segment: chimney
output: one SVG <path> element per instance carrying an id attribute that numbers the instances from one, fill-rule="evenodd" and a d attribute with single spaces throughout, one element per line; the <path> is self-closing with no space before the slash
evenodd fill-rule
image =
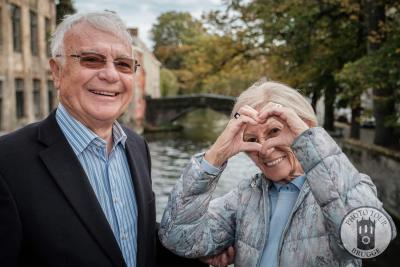
<path id="1" fill-rule="evenodd" d="M 138 37 L 138 28 L 136 27 L 132 27 L 134 28 L 128 28 L 128 30 L 131 36 L 134 37 Z"/>

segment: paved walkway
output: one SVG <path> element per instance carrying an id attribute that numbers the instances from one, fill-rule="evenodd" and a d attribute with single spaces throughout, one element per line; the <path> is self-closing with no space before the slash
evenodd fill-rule
<path id="1" fill-rule="evenodd" d="M 364 143 L 371 144 L 373 144 L 374 136 L 374 129 L 372 128 L 360 128 L 360 141 Z M 343 131 L 343 137 L 345 138 L 349 138 L 350 134 L 350 125 L 344 123 L 336 122 L 335 121 L 335 125 L 337 129 L 342 129 Z"/>

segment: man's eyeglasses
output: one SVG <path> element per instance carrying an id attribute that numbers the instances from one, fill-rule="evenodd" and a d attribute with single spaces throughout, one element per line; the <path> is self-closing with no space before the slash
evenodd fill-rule
<path id="1" fill-rule="evenodd" d="M 83 52 L 79 54 L 72 54 L 68 56 L 79 59 L 79 64 L 83 67 L 91 69 L 100 69 L 105 67 L 107 60 L 105 56 L 103 55 L 91 52 Z M 140 65 L 137 60 L 130 58 L 118 58 L 113 60 L 113 63 L 117 71 L 122 73 L 129 74 L 135 73 Z M 61 57 L 63 55 L 57 55 L 57 57 Z"/>

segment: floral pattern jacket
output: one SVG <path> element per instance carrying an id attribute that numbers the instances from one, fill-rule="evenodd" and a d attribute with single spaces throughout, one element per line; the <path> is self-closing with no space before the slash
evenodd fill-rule
<path id="1" fill-rule="evenodd" d="M 288 267 L 305 266 L 361 266 L 361 260 L 356 258 L 345 250 L 340 239 L 340 225 L 343 219 L 350 210 L 363 206 L 375 207 L 386 213 L 377 197 L 377 191 L 369 176 L 359 173 L 339 147 L 323 128 L 315 127 L 306 131 L 295 140 L 292 147 L 306 174 L 306 179 L 282 235 L 279 246 L 278 265 Z M 235 189 L 220 198 L 212 199 L 212 195 L 222 171 L 217 175 L 208 174 L 200 166 L 201 153 L 192 158 L 172 192 L 162 219 L 159 235 L 163 244 L 173 252 L 184 257 L 197 257 L 216 254 L 233 245 L 236 252 L 234 265 L 244 267 L 259 266 L 264 247 L 268 238 L 269 220 L 270 216 L 268 190 L 270 181 L 262 174 L 258 174 L 251 178 L 241 181 Z M 396 230 L 393 222 L 389 216 L 392 227 L 392 240 L 396 235 Z"/>

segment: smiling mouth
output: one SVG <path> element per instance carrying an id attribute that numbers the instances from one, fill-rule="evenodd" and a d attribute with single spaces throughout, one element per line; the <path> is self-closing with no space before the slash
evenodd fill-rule
<path id="1" fill-rule="evenodd" d="M 113 92 L 101 91 L 93 90 L 89 90 L 91 93 L 102 96 L 113 97 L 117 96 L 121 93 L 117 92 Z"/>
<path id="2" fill-rule="evenodd" d="M 270 161 L 266 161 L 264 162 L 267 167 L 273 167 L 277 165 L 285 158 L 287 157 L 285 156 L 281 156 L 283 157 L 280 157 L 274 160 Z"/>

